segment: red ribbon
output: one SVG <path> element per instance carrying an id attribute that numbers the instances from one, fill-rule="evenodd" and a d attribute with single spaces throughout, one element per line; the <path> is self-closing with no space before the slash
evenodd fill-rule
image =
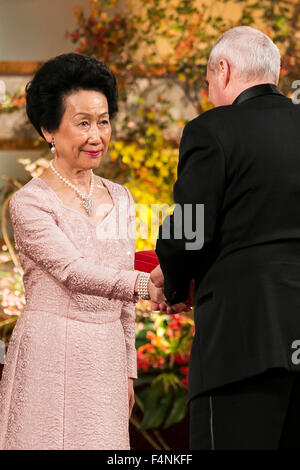
<path id="1" fill-rule="evenodd" d="M 135 270 L 142 271 L 149 273 L 159 264 L 159 261 L 157 256 L 155 252 L 155 250 L 147 250 L 145 251 L 139 251 L 135 253 Z"/>

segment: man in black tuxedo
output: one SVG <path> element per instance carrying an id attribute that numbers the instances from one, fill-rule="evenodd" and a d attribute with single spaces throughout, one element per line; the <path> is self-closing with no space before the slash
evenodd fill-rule
<path id="1" fill-rule="evenodd" d="M 226 31 L 212 49 L 207 68 L 210 101 L 216 106 L 189 122 L 184 130 L 180 146 L 177 181 L 174 186 L 175 212 L 166 218 L 160 228 L 156 248 L 160 264 L 151 274 L 151 279 L 157 287 L 163 287 L 169 312 L 179 312 L 187 304 L 192 280 L 195 284 L 194 312 L 195 334 L 190 355 L 188 398 L 190 410 L 190 449 L 300 449 L 300 431 L 297 426 L 300 413 L 300 137 L 300 107 L 281 93 L 277 87 L 280 70 L 280 53 L 271 39 L 256 29 L 243 26 Z M 204 231 L 201 243 L 195 239 L 193 247 L 189 232 L 201 228 L 201 205 L 204 205 Z M 183 231 L 183 237 L 173 235 L 180 227 Z"/>

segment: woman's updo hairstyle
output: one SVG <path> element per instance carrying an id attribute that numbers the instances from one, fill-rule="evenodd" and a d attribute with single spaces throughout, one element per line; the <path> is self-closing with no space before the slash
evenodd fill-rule
<path id="1" fill-rule="evenodd" d="M 113 74 L 110 70 L 103 62 L 91 57 L 75 53 L 68 53 L 59 55 L 47 61 L 35 74 L 32 80 L 28 82 L 25 89 L 26 93 L 26 111 L 29 119 L 39 134 L 45 139 L 40 127 L 45 128 L 48 132 L 52 132 L 58 129 L 65 111 L 65 106 L 64 99 L 69 95 L 80 90 L 89 90 L 98 91 L 104 94 L 107 100 L 110 118 L 112 119 L 118 110 L 118 106 L 117 101 L 118 97 L 116 80 Z"/>

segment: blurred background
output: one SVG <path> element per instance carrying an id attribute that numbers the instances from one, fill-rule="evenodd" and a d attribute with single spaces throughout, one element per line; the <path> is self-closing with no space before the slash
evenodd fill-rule
<path id="1" fill-rule="evenodd" d="M 186 122 L 212 107 L 208 100 L 205 79 L 207 59 L 212 45 L 225 30 L 238 25 L 253 26 L 268 34 L 281 50 L 282 66 L 279 89 L 292 98 L 300 78 L 300 1 L 241 0 L 63 0 L 0 0 L 0 202 L 1 206 L 0 261 L 0 346 L 7 346 L 14 326 L 24 307 L 25 302 L 21 268 L 15 248 L 8 210 L 8 203 L 12 194 L 32 178 L 41 174 L 51 158 L 48 145 L 41 139 L 26 118 L 24 87 L 44 61 L 61 53 L 72 52 L 93 56 L 104 61 L 116 75 L 118 81 L 120 110 L 113 124 L 113 134 L 109 153 L 95 173 L 125 185 L 130 189 L 136 203 L 145 204 L 146 210 L 136 211 L 138 235 L 137 250 L 154 249 L 157 230 L 163 215 L 153 212 L 153 204 L 173 204 L 172 191 L 176 176 L 179 144 L 182 130 Z M 193 313 L 169 316 L 161 312 L 151 312 L 149 301 L 141 301 L 137 306 L 136 324 L 139 378 L 135 383 L 136 401 L 131 420 L 131 441 L 133 449 L 188 449 L 188 419 L 186 401 L 189 354 L 194 333 Z M 0 363 L 5 361 L 5 355 L 1 353 Z"/>

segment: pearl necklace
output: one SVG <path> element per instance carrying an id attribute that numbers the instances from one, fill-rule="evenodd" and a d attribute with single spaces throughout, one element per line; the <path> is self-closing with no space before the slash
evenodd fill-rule
<path id="1" fill-rule="evenodd" d="M 77 192 L 78 195 L 83 199 L 82 203 L 88 214 L 89 215 L 91 215 L 92 209 L 92 197 L 94 186 L 94 174 L 91 168 L 91 171 L 90 169 L 91 175 L 91 186 L 89 194 L 87 196 L 82 193 L 79 189 L 65 178 L 54 168 L 53 163 L 54 160 L 51 160 L 49 164 L 52 170 L 62 181 L 68 185 Z"/>

